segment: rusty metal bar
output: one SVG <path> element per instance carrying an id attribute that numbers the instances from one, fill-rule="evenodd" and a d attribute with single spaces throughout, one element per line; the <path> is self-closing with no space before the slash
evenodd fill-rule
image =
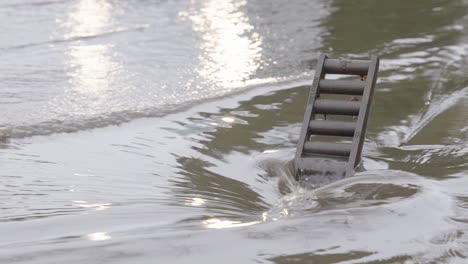
<path id="1" fill-rule="evenodd" d="M 349 156 L 350 152 L 351 152 L 352 144 L 350 143 L 343 143 L 321 142 L 313 142 L 309 141 L 307 142 L 306 142 L 304 147 L 304 151 L 309 154 L 331 155 L 342 156 Z"/>
<path id="2" fill-rule="evenodd" d="M 335 94 L 356 95 L 361 95 L 363 94 L 366 82 L 358 80 L 332 80 L 322 79 L 319 83 L 319 89 L 320 93 L 329 94 Z"/>
<path id="3" fill-rule="evenodd" d="M 316 120 L 312 120 L 309 124 L 309 129 L 312 135 L 318 135 L 341 136 L 346 137 L 353 137 L 356 127 L 356 122 L 334 121 Z"/>
<path id="4" fill-rule="evenodd" d="M 319 114 L 342 115 L 346 115 L 357 116 L 359 113 L 361 102 L 359 101 L 332 100 L 326 99 L 322 99 L 320 100 L 316 100 L 315 105 L 315 113 Z"/>
<path id="5" fill-rule="evenodd" d="M 369 61 L 361 60 L 353 60 L 333 59 L 329 59 L 325 61 L 324 66 L 325 73 L 330 74 L 341 74 L 356 75 L 363 76 L 367 74 L 369 67 Z"/>

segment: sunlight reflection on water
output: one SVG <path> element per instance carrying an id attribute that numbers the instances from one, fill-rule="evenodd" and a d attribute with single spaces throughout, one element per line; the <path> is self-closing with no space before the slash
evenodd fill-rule
<path id="1" fill-rule="evenodd" d="M 80 0 L 74 7 L 74 11 L 69 14 L 68 19 L 63 26 L 71 30 L 65 35 L 67 39 L 68 38 L 87 36 L 92 36 L 103 32 L 112 25 L 112 5 L 106 0 L 102 1 L 88 0 Z"/>
<path id="2" fill-rule="evenodd" d="M 239 9 L 247 3 L 243 0 L 227 1 L 214 1 L 212 0 L 203 2 L 203 7 L 198 11 L 189 13 L 183 12 L 178 13 L 181 18 L 187 18 L 192 21 L 194 30 L 200 33 L 203 41 L 201 45 L 202 54 L 199 56 L 200 62 L 200 66 L 197 71 L 201 77 L 223 88 L 235 88 L 245 85 L 249 78 L 262 64 L 262 38 L 258 33 L 254 32 L 254 27 L 250 24 L 247 15 Z"/>
<path id="3" fill-rule="evenodd" d="M 96 233 L 91 233 L 86 236 L 89 239 L 87 240 L 96 241 L 101 241 L 108 240 L 112 238 L 108 233 L 104 232 L 94 232 Z"/>
<path id="4" fill-rule="evenodd" d="M 228 220 L 224 220 L 216 218 L 211 218 L 202 222 L 202 223 L 205 228 L 218 229 L 241 227 L 249 226 L 261 223 L 261 221 L 257 221 L 245 222 Z"/>
<path id="5" fill-rule="evenodd" d="M 121 67 L 117 62 L 113 61 L 111 55 L 112 51 L 110 45 L 84 45 L 79 41 L 69 49 L 70 61 L 70 67 L 77 69 L 70 74 L 73 85 L 78 92 L 99 94 L 111 88 L 114 77 L 115 69 Z M 112 26 L 111 17 L 112 19 L 112 7 L 110 3 L 106 1 L 81 0 L 76 6 L 74 12 L 70 13 L 68 21 L 65 25 L 69 31 L 66 37 L 75 37 L 92 36 L 104 33 L 106 29 Z"/>

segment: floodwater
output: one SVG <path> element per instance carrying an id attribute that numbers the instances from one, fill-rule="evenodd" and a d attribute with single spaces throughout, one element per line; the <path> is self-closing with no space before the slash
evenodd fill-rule
<path id="1" fill-rule="evenodd" d="M 372 0 L 350 1 L 300 0 L 294 1 L 228 0 L 156 1 L 144 0 L 12 0 L 0 2 L 0 263 L 407 263 L 468 263 L 468 37 L 468 2 L 461 0 Z M 371 53 L 381 55 L 381 66 L 363 154 L 364 171 L 352 177 L 313 189 L 305 187 L 291 179 L 291 164 L 317 57 L 324 52 L 333 57 L 365 59 Z"/>

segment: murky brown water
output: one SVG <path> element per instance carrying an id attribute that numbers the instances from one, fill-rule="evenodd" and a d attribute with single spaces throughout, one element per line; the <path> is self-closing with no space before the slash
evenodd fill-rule
<path id="1" fill-rule="evenodd" d="M 0 134 L 0 263 L 248 263 L 466 263 L 468 256 L 468 145 L 468 4 L 461 0 L 419 1 L 277 1 L 237 0 L 214 1 L 75 0 L 71 1 L 15 0 L 0 4 Z M 363 155 L 364 173 L 311 190 L 292 180 L 290 162 L 293 157 L 316 59 L 321 52 L 349 58 L 366 58 L 370 52 L 381 55 L 381 68 Z"/>

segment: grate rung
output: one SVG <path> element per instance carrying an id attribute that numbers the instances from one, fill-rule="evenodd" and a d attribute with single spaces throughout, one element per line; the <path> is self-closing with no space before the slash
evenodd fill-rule
<path id="1" fill-rule="evenodd" d="M 357 95 L 362 95 L 364 91 L 365 85 L 366 84 L 364 81 L 354 80 L 332 80 L 322 79 L 319 83 L 319 92 L 326 94 L 334 94 Z"/>
<path id="2" fill-rule="evenodd" d="M 349 156 L 351 151 L 352 144 L 350 143 L 343 143 L 321 142 L 313 142 L 309 141 L 305 143 L 304 148 L 305 152 L 309 154 L 331 155 L 342 156 Z"/>
<path id="3" fill-rule="evenodd" d="M 367 75 L 370 63 L 364 60 L 352 60 L 332 59 L 327 59 L 324 63 L 324 67 L 325 73 L 334 74 L 342 74 L 357 75 L 362 76 Z"/>
<path id="4" fill-rule="evenodd" d="M 320 114 L 340 115 L 344 115 L 355 116 L 359 114 L 359 110 L 361 105 L 360 101 L 333 100 L 328 99 L 322 99 L 320 100 L 316 100 L 315 105 L 315 113 Z"/>
<path id="5" fill-rule="evenodd" d="M 312 120 L 309 124 L 309 129 L 311 134 L 317 135 L 340 136 L 353 137 L 356 127 L 356 122 L 333 121 Z"/>

